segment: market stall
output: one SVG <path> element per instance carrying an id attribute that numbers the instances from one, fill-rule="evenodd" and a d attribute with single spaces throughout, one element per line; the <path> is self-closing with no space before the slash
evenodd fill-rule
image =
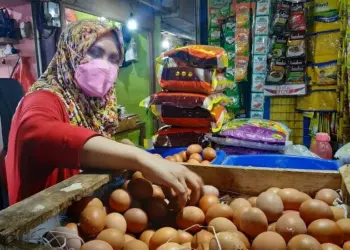
<path id="1" fill-rule="evenodd" d="M 329 188 L 335 190 L 341 189 L 343 196 L 343 200 L 344 204 L 350 205 L 350 168 L 345 166 L 336 171 L 319 171 L 289 170 L 232 166 L 212 166 L 186 165 L 192 170 L 201 176 L 206 184 L 214 186 L 220 190 L 221 196 L 228 194 L 230 198 L 237 197 L 255 197 L 264 191 L 272 187 L 287 188 L 293 188 L 306 193 L 313 197 L 320 189 Z M 35 195 L 16 204 L 0 212 L 0 244 L 3 246 L 10 246 L 19 249 L 45 249 L 35 245 L 22 242 L 21 237 L 32 229 L 56 215 L 65 211 L 73 203 L 91 194 L 112 180 L 112 175 L 106 174 L 90 174 L 86 173 L 72 177 Z"/>

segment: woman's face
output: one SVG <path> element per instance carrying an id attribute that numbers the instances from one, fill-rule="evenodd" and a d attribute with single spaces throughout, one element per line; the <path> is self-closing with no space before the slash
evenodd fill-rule
<path id="1" fill-rule="evenodd" d="M 86 56 L 85 57 L 88 61 L 92 59 L 101 59 L 106 61 L 116 66 L 117 68 L 120 64 L 121 60 L 121 56 L 118 49 L 116 44 L 117 42 L 113 34 L 112 33 L 108 33 L 99 39 L 89 48 Z"/>

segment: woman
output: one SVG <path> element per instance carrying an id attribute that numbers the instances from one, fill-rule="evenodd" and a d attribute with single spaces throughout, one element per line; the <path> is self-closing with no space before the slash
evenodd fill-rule
<path id="1" fill-rule="evenodd" d="M 8 153 L 6 159 L 6 173 L 10 205 L 13 204 L 42 190 L 78 173 L 80 168 L 84 169 L 93 168 L 116 170 L 126 169 L 141 171 L 148 180 L 172 188 L 177 193 L 180 205 L 184 205 L 187 199 L 187 185 L 192 191 L 190 203 L 195 204 L 198 200 L 203 182 L 198 176 L 181 165 L 160 159 L 138 148 L 118 143 L 110 139 L 118 127 L 117 119 L 116 98 L 113 86 L 124 56 L 122 38 L 119 30 L 110 30 L 105 24 L 95 21 L 82 21 L 71 25 L 62 33 L 58 46 L 57 52 L 47 70 L 33 86 L 29 94 L 22 99 L 13 118 L 9 139 Z"/>

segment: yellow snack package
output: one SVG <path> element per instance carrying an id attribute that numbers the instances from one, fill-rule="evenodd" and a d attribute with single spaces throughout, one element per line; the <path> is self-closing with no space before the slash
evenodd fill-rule
<path id="1" fill-rule="evenodd" d="M 310 55 L 308 57 L 314 63 L 322 63 L 337 60 L 338 58 L 338 54 L 340 47 L 341 39 L 341 35 L 340 30 L 331 30 L 333 31 L 321 32 L 315 33 L 310 35 L 309 42 L 309 51 Z"/>
<path id="2" fill-rule="evenodd" d="M 314 64 L 314 70 L 315 76 L 314 83 L 322 85 L 336 85 L 337 83 L 338 70 L 337 61 L 332 61 L 330 62 Z"/>
<path id="3" fill-rule="evenodd" d="M 314 90 L 309 93 L 309 94 L 305 96 L 301 96 L 297 97 L 297 105 L 296 109 L 299 111 L 336 111 L 337 107 L 337 95 L 336 90 Z"/>

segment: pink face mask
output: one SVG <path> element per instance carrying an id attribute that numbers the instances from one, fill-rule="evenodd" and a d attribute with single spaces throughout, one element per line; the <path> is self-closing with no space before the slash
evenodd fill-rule
<path id="1" fill-rule="evenodd" d="M 108 92 L 113 86 L 119 72 L 119 67 L 101 59 L 93 59 L 87 63 L 79 65 L 75 71 L 75 78 L 77 83 L 82 90 L 84 94 L 91 97 L 95 97 L 104 98 Z"/>

